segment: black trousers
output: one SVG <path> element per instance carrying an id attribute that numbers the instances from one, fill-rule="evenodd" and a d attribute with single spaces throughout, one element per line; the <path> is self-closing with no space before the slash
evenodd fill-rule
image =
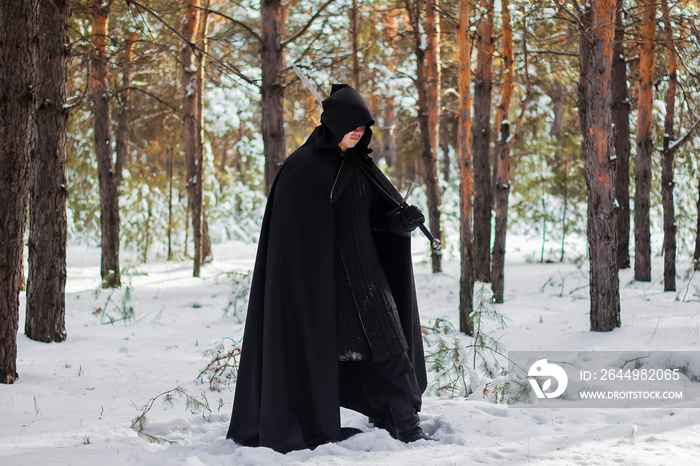
<path id="1" fill-rule="evenodd" d="M 408 432 L 418 429 L 419 418 L 417 413 L 421 407 L 421 391 L 418 385 L 413 367 L 405 352 L 376 361 L 370 360 L 356 361 L 340 361 L 340 398 L 341 406 L 357 411 L 371 418 L 379 419 L 387 424 L 396 426 L 402 435 Z"/>

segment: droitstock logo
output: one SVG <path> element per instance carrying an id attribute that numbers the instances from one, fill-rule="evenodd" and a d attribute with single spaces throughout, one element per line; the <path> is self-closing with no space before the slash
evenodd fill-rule
<path id="1" fill-rule="evenodd" d="M 512 396 L 508 404 L 520 408 L 632 408 L 685 407 L 700 408 L 700 351 L 599 351 L 591 350 L 569 351 L 511 351 L 507 352 L 509 386 Z"/>
<path id="2" fill-rule="evenodd" d="M 563 368 L 555 364 L 549 363 L 547 359 L 541 359 L 532 364 L 528 372 L 528 380 L 538 399 L 555 398 L 563 394 L 568 384 L 568 377 Z M 552 380 L 556 380 L 557 383 L 555 391 L 548 392 L 552 387 Z M 541 387 L 540 387 L 538 379 L 546 377 Z"/>

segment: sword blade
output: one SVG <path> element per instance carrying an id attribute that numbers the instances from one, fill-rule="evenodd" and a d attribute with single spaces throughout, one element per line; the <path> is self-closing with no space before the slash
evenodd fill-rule
<path id="1" fill-rule="evenodd" d="M 306 88 L 307 88 L 320 104 L 324 100 L 320 92 L 315 86 L 303 73 L 297 66 L 293 66 L 292 68 Z"/>

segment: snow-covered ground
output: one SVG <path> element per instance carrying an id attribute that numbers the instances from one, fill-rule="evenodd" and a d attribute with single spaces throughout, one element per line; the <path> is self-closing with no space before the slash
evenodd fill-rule
<path id="1" fill-rule="evenodd" d="M 14 385 L 0 385 L 0 465 L 66 464 L 75 465 L 258 465 L 283 464 L 352 465 L 577 464 L 700 465 L 700 410 L 682 406 L 638 409 L 529 408 L 483 401 L 478 392 L 463 400 L 426 396 L 421 416 L 423 428 L 437 440 L 406 445 L 391 438 L 385 431 L 371 428 L 363 416 L 344 410 L 344 423 L 367 431 L 343 442 L 282 455 L 269 449 L 240 447 L 225 438 L 234 394 L 224 384 L 218 393 L 196 378 L 212 357 L 204 353 L 243 336 L 239 315 L 229 303 L 233 287 L 231 272 L 247 272 L 253 265 L 255 245 L 231 242 L 214 246 L 215 260 L 203 267 L 203 278 L 191 278 L 191 263 L 157 261 L 131 266 L 124 278 L 131 295 L 99 289 L 99 249 L 82 245 L 69 246 L 66 320 L 68 339 L 61 344 L 44 344 L 28 340 L 23 333 L 24 314 L 20 316 L 20 334 L 18 338 L 18 370 L 20 377 Z M 590 333 L 586 263 L 580 268 L 570 263 L 537 264 L 526 261 L 540 246 L 524 238 L 511 236 L 506 271 L 506 302 L 495 309 L 509 320 L 506 329 L 487 329 L 509 351 L 542 350 L 640 350 L 697 351 L 700 338 L 700 276 L 693 275 L 689 261 L 679 263 L 678 293 L 663 293 L 661 259 L 654 260 L 651 283 L 635 283 L 632 270 L 621 271 L 622 327 L 610 333 Z M 419 244 L 414 255 L 419 298 L 424 325 L 445 317 L 457 327 L 459 268 L 457 260 L 446 260 L 443 274 L 432 275 Z M 146 433 L 174 443 L 153 444 L 130 427 L 150 400 L 158 397 L 147 414 Z M 185 398 L 175 393 L 170 404 L 163 404 L 161 394 L 178 387 L 210 408 L 201 413 L 186 406 Z M 133 308 L 133 318 L 108 324 L 109 319 L 120 319 L 119 308 Z"/>

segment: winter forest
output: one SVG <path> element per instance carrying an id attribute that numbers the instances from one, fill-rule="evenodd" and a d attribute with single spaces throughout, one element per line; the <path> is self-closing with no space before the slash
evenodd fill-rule
<path id="1" fill-rule="evenodd" d="M 13 0 L 0 3 L 0 411 L 10 422 L 0 429 L 0 463 L 37 465 L 51 456 L 65 464 L 232 464 L 605 464 L 617 458 L 623 464 L 693 463 L 700 453 L 695 408 L 539 411 L 510 408 L 522 395 L 507 378 L 507 349 L 697 351 L 700 252 L 700 4 L 695 0 L 155 0 Z M 348 410 L 344 418 L 367 432 L 340 443 L 285 455 L 241 447 L 225 440 L 251 276 L 266 198 L 279 166 L 318 125 L 322 106 L 300 79 L 296 69 L 326 98 L 332 83 L 349 83 L 365 98 L 373 115 L 372 158 L 402 192 L 425 213 L 427 228 L 443 247 L 437 252 L 418 230 L 413 235 L 413 252 L 428 367 L 432 380 L 421 417 L 436 442 L 401 445 Z M 700 381 L 700 361 L 690 362 L 683 375 L 690 386 Z"/>

